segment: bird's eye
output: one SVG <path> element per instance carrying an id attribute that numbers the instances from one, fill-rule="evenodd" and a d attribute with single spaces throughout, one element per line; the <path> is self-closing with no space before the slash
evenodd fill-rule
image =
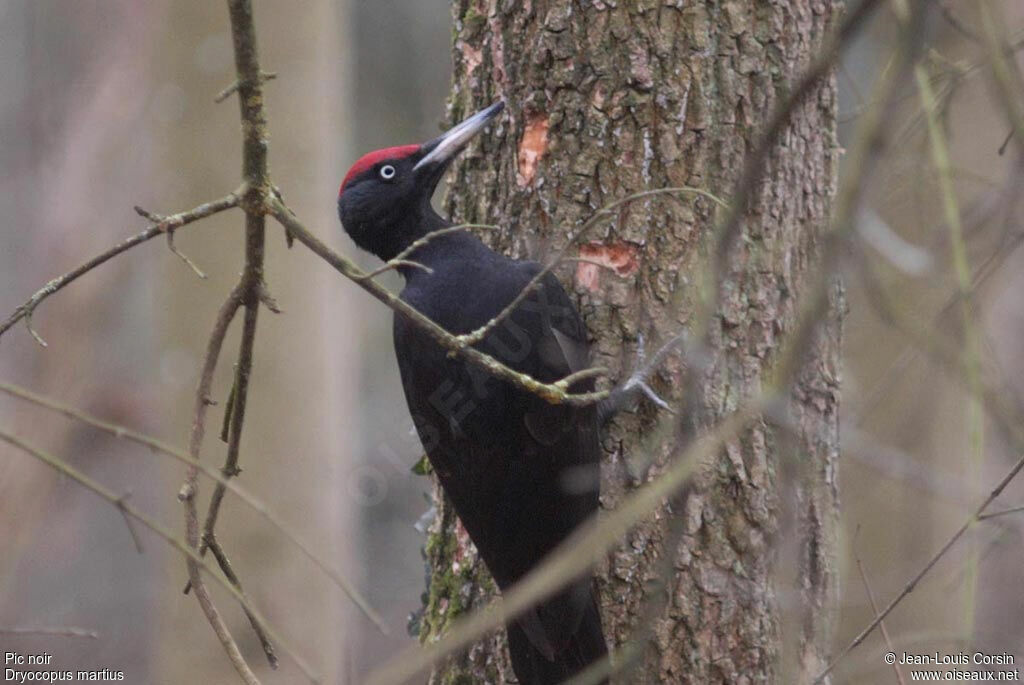
<path id="1" fill-rule="evenodd" d="M 396 174 L 396 170 L 394 166 L 390 165 L 385 165 L 380 168 L 379 175 L 385 180 L 390 180 L 394 178 Z"/>

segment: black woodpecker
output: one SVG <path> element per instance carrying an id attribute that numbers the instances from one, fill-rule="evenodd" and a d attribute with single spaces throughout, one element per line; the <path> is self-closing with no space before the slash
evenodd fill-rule
<path id="1" fill-rule="evenodd" d="M 449 354 L 417 326 L 396 313 L 392 335 L 408 407 L 425 450 L 447 496 L 501 590 L 511 587 L 599 508 L 599 408 L 554 405 Z M 500 101 L 427 143 L 382 149 L 363 156 L 351 167 L 339 189 L 338 210 L 342 225 L 358 246 L 386 261 L 396 257 L 418 239 L 453 223 L 435 213 L 430 199 L 451 161 L 476 134 L 504 110 Z M 493 251 L 467 231 L 455 231 L 432 239 L 405 256 L 398 269 L 406 282 L 400 298 L 453 334 L 469 333 L 498 315 L 542 268 L 537 262 L 514 260 Z M 591 576 L 576 581 L 507 625 L 512 665 L 523 685 L 544 685 L 562 682 L 607 654 Z M 475 347 L 512 368 L 543 382 L 554 382 L 589 365 L 587 335 L 582 319 L 557 279 L 549 273 L 525 300 Z M 572 391 L 593 390 L 593 380 L 574 384 Z"/>

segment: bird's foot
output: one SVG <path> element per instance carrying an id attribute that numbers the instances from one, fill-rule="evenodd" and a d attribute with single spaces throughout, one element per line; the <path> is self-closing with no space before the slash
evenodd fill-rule
<path id="1" fill-rule="evenodd" d="M 629 406 L 642 395 L 648 398 L 654 404 L 665 411 L 674 412 L 669 404 L 655 392 L 648 382 L 650 378 L 671 352 L 686 340 L 686 332 L 681 332 L 662 345 L 652 357 L 647 358 L 644 335 L 638 335 L 638 343 L 636 357 L 636 367 L 625 382 L 612 390 L 608 398 L 601 403 L 599 410 L 601 422 L 605 422 Z"/>
<path id="2" fill-rule="evenodd" d="M 657 406 L 668 411 L 672 411 L 671 407 L 650 387 L 647 381 L 671 350 L 683 341 L 685 334 L 680 334 L 661 347 L 649 362 L 646 358 L 645 339 L 643 334 L 639 334 L 636 356 L 636 368 L 623 385 L 623 391 L 631 394 L 641 393 Z"/>

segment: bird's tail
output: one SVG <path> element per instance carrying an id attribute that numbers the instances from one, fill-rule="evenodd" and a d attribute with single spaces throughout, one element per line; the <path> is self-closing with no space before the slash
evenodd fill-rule
<path id="1" fill-rule="evenodd" d="M 577 629 L 557 647 L 546 645 L 540 647 L 529 637 L 536 631 L 534 626 L 524 626 L 523 621 L 513 621 L 506 626 L 513 669 L 521 685 L 555 685 L 562 683 L 583 671 L 592 664 L 606 657 L 607 653 L 598 606 L 588 578 L 584 590 L 589 595 Z M 550 615 L 566 605 L 567 595 L 579 592 L 581 588 L 577 585 L 537 607 L 537 613 Z M 608 683 L 605 678 L 600 683 Z"/>

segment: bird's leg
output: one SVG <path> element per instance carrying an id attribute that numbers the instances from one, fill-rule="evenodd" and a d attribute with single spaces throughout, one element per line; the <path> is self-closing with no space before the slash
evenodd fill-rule
<path id="1" fill-rule="evenodd" d="M 683 332 L 672 338 L 661 347 L 651 358 L 647 359 L 644 336 L 639 334 L 636 358 L 636 368 L 626 380 L 611 391 L 608 397 L 598 405 L 600 423 L 605 423 L 623 410 L 628 408 L 642 395 L 647 397 L 653 404 L 666 411 L 673 412 L 672 408 L 649 386 L 648 380 L 663 362 L 670 352 L 685 341 L 687 335 Z"/>

